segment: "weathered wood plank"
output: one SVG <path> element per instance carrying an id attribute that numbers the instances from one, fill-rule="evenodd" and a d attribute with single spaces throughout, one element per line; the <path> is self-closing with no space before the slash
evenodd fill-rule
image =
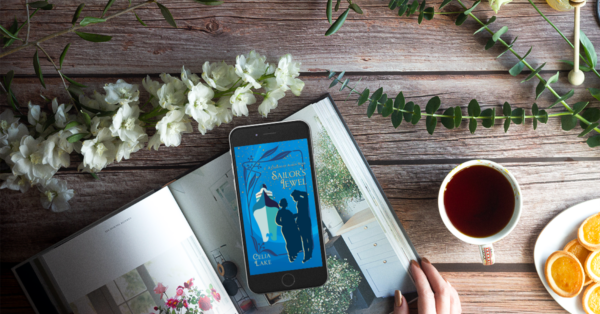
<path id="1" fill-rule="evenodd" d="M 218 7 L 207 7 L 188 0 L 166 1 L 180 28 L 170 28 L 154 5 L 139 9 L 138 14 L 149 26 L 142 27 L 131 13 L 104 24 L 85 28 L 86 32 L 100 33 L 114 36 L 111 42 L 97 44 L 83 41 L 73 33 L 48 41 L 42 45 L 57 59 L 66 43 L 73 43 L 65 62 L 65 74 L 159 73 L 172 71 L 183 64 L 198 68 L 204 61 L 233 60 L 236 55 L 246 53 L 252 46 L 275 57 L 290 52 L 303 61 L 302 71 L 322 71 L 329 69 L 359 71 L 506 71 L 516 62 L 516 58 L 507 54 L 498 61 L 494 58 L 503 50 L 498 46 L 487 52 L 483 48 L 490 34 L 472 34 L 480 26 L 470 19 L 461 28 L 454 25 L 455 15 L 439 16 L 418 26 L 416 16 L 399 17 L 387 8 L 387 1 L 375 0 L 359 1 L 365 15 L 351 14 L 338 34 L 328 37 L 323 36 L 329 25 L 325 17 L 326 1 L 242 1 L 228 2 Z M 520 37 L 515 49 L 523 55 L 532 45 L 534 49 L 529 59 L 535 66 L 547 61 L 546 69 L 568 69 L 559 59 L 571 59 L 572 50 L 525 0 L 520 0 L 503 7 L 492 30 L 506 24 L 510 28 L 505 38 Z M 68 28 L 79 1 L 60 1 L 54 11 L 38 13 L 32 21 L 31 39 L 40 38 L 48 34 Z M 32 61 L 32 48 L 0 60 L 0 67 L 5 71 L 12 69 L 18 74 L 33 74 Z M 555 12 L 542 0 L 535 0 L 536 5 L 569 37 L 572 33 L 572 12 Z M 25 16 L 23 0 L 3 1 L 0 23 L 7 27 L 16 15 L 21 22 Z M 582 28 L 594 43 L 600 43 L 600 33 L 593 15 L 593 4 L 582 8 Z M 100 16 L 106 0 L 87 1 L 82 16 Z M 494 14 L 486 2 L 474 10 L 478 17 L 485 20 Z M 51 65 L 45 60 L 41 60 L 44 73 L 53 72 Z M 446 12 L 459 11 L 459 5 L 455 3 L 445 8 Z M 125 8 L 126 2 L 114 4 L 112 11 Z M 437 0 L 429 3 L 437 8 L 442 1 Z"/>

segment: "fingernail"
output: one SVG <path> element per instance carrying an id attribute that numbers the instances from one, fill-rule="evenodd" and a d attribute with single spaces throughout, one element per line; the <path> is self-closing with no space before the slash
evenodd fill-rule
<path id="1" fill-rule="evenodd" d="M 420 268 L 420 266 L 415 260 L 411 260 L 410 264 L 411 262 L 411 266 L 412 265 L 417 268 Z"/>
<path id="2" fill-rule="evenodd" d="M 395 307 L 401 307 L 402 303 L 403 303 L 403 298 L 400 290 L 396 290 L 395 293 Z"/>
<path id="3" fill-rule="evenodd" d="M 427 258 L 423 257 L 422 257 L 421 261 L 426 263 L 431 264 L 431 263 Z"/>

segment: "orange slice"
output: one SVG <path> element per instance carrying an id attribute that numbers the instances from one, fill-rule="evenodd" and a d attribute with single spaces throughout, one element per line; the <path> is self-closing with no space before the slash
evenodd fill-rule
<path id="1" fill-rule="evenodd" d="M 600 251 L 594 251 L 596 252 L 591 252 L 586 259 L 585 263 L 584 264 L 584 268 L 586 273 L 592 280 L 596 282 L 600 282 Z"/>
<path id="2" fill-rule="evenodd" d="M 587 288 L 584 293 L 582 299 L 582 304 L 584 309 L 587 314 L 600 314 L 600 283 L 595 283 Z"/>
<path id="3" fill-rule="evenodd" d="M 585 273 L 583 268 L 577 257 L 571 253 L 564 251 L 558 251 L 551 254 L 548 258 L 545 265 L 545 275 L 548 283 L 552 290 L 561 297 L 570 298 L 574 297 L 580 293 L 583 288 L 585 280 Z"/>
<path id="4" fill-rule="evenodd" d="M 577 238 L 581 245 L 591 251 L 595 251 L 600 250 L 600 213 L 599 213 L 587 218 L 582 224 L 578 230 Z"/>
<path id="5" fill-rule="evenodd" d="M 590 253 L 590 251 L 588 250 L 580 244 L 577 240 L 578 239 L 571 240 L 564 248 L 563 250 L 572 253 L 580 262 L 582 266 L 585 265 L 586 258 L 587 258 Z M 584 286 L 589 284 L 593 282 L 592 281 L 590 277 L 586 275 L 585 278 Z"/>

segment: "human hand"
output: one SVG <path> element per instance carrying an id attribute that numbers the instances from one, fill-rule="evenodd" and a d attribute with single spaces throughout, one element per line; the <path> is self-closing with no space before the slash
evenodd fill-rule
<path id="1" fill-rule="evenodd" d="M 418 296 L 418 310 L 419 314 L 460 314 L 462 311 L 459 296 L 456 290 L 452 287 L 448 281 L 444 279 L 430 262 L 426 258 L 422 258 L 421 268 L 415 260 L 411 261 L 410 269 L 417 288 Z M 393 314 L 409 314 L 409 309 L 406 299 L 402 296 L 399 290 L 396 290 L 394 311 Z"/>

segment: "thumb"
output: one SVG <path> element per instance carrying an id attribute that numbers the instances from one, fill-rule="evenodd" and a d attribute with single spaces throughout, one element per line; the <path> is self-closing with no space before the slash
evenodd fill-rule
<path id="1" fill-rule="evenodd" d="M 409 314 L 409 310 L 407 301 L 406 300 L 401 294 L 400 290 L 396 290 L 395 292 L 394 309 L 393 314 Z"/>

